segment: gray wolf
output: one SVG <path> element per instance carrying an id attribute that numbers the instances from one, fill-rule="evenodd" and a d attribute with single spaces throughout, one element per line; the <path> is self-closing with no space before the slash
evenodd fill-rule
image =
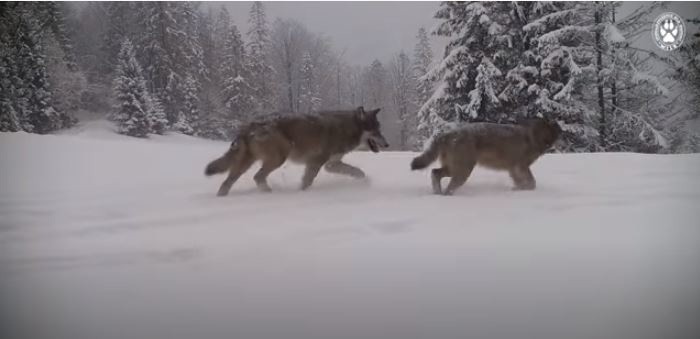
<path id="1" fill-rule="evenodd" d="M 228 171 L 228 176 L 221 185 L 217 195 L 222 196 L 227 195 L 235 181 L 250 168 L 255 161 L 260 160 L 263 164 L 254 177 L 257 187 L 262 191 L 267 192 L 271 191 L 267 181 L 268 175 L 288 160 L 306 165 L 301 185 L 302 190 L 309 188 L 322 166 L 329 172 L 346 175 L 356 178 L 364 178 L 365 174 L 361 169 L 343 162 L 342 157 L 363 144 L 376 154 L 380 147 L 385 148 L 389 146 L 381 131 L 377 116 L 379 109 L 365 111 L 362 106 L 354 110 L 338 111 L 327 111 L 310 114 L 295 114 L 281 115 L 255 120 L 241 127 L 237 136 L 223 156 L 209 163 L 205 170 L 205 175 L 209 176 Z"/>
<path id="2" fill-rule="evenodd" d="M 476 164 L 492 169 L 508 171 L 515 185 L 514 190 L 535 190 L 536 182 L 530 169 L 531 165 L 555 143 L 562 131 L 558 123 L 540 118 L 535 118 L 516 124 L 471 123 L 450 131 L 436 135 L 432 142 L 423 154 L 413 159 L 411 166 L 412 170 L 425 169 L 439 157 L 442 167 L 433 169 L 431 175 L 433 191 L 436 194 L 450 195 L 465 183 Z M 442 191 L 441 180 L 444 176 L 451 179 L 446 189 Z"/>

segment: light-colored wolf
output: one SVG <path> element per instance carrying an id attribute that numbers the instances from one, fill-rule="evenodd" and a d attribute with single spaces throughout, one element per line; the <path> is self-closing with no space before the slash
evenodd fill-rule
<path id="1" fill-rule="evenodd" d="M 492 169 L 509 171 L 516 190 L 535 190 L 536 181 L 530 170 L 531 165 L 556 142 L 562 131 L 558 123 L 540 118 L 534 118 L 518 124 L 471 123 L 456 129 L 437 135 L 424 153 L 414 159 L 411 164 L 411 170 L 425 169 L 439 157 L 442 167 L 433 169 L 431 175 L 433 191 L 436 194 L 450 195 L 465 183 L 477 163 L 481 165 Z M 443 192 L 440 180 L 445 177 L 452 177 L 447 187 Z"/>
<path id="2" fill-rule="evenodd" d="M 365 174 L 362 170 L 343 162 L 342 157 L 364 143 L 374 152 L 379 152 L 380 147 L 385 148 L 389 146 L 381 132 L 377 116 L 379 109 L 365 111 L 362 106 L 354 110 L 342 111 L 328 111 L 311 114 L 301 114 L 279 115 L 272 118 L 264 118 L 244 125 L 226 153 L 221 157 L 209 163 L 205 170 L 207 176 L 228 171 L 228 176 L 219 188 L 218 196 L 226 196 L 235 182 L 257 160 L 262 161 L 262 166 L 254 176 L 258 189 L 267 192 L 271 191 L 266 177 L 288 159 L 306 165 L 300 189 L 305 190 L 310 186 L 322 166 L 329 172 L 347 175 L 357 178 L 364 178 Z"/>

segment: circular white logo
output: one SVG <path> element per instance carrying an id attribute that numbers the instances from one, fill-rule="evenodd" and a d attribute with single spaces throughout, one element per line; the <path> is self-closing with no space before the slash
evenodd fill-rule
<path id="1" fill-rule="evenodd" d="M 653 40 L 660 49 L 668 51 L 672 51 L 680 47 L 685 37 L 686 32 L 684 22 L 680 16 L 672 12 L 666 12 L 657 17 L 653 24 L 652 31 Z"/>

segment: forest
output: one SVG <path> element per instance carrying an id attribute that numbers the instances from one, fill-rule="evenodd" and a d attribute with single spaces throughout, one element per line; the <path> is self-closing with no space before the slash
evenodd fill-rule
<path id="1" fill-rule="evenodd" d="M 313 32 L 296 19 L 268 17 L 265 2 L 250 2 L 247 31 L 239 29 L 225 5 L 186 2 L 0 2 L 0 131 L 47 134 L 74 126 L 84 117 L 105 117 L 117 124 L 119 133 L 137 137 L 176 132 L 212 139 L 229 140 L 241 124 L 271 112 L 291 114 L 365 106 L 381 108 L 382 129 L 395 150 L 419 150 L 435 132 L 468 122 L 513 123 L 536 115 L 556 120 L 563 128 L 565 141 L 557 152 L 607 152 L 684 153 L 700 151 L 700 134 L 696 124 L 700 114 L 700 34 L 690 29 L 683 45 L 673 53 L 636 47 L 635 40 L 648 38 L 656 12 L 664 3 L 645 3 L 621 15 L 621 2 L 436 2 L 433 16 L 440 22 L 434 27 L 416 28 L 414 50 L 399 50 L 386 60 L 378 58 L 368 64 L 355 64 L 322 32 Z M 442 55 L 433 55 L 431 44 L 442 38 L 446 44 Z M 687 18 L 689 28 L 700 23 L 700 18 Z"/>

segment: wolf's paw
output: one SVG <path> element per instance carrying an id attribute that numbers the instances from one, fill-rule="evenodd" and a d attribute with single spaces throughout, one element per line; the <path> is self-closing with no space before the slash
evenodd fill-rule
<path id="1" fill-rule="evenodd" d="M 219 197 L 227 196 L 230 190 L 230 187 L 226 187 L 225 185 L 222 185 L 222 187 L 220 187 L 216 195 Z"/>
<path id="2" fill-rule="evenodd" d="M 360 178 L 357 178 L 357 182 L 362 186 L 370 186 L 372 181 L 370 177 L 368 176 L 364 176 Z"/>
<path id="3" fill-rule="evenodd" d="M 362 180 L 367 178 L 366 174 L 364 172 L 360 171 L 361 172 L 358 172 L 351 174 L 352 177 L 356 179 Z"/>
<path id="4" fill-rule="evenodd" d="M 440 185 L 440 180 L 435 178 L 432 178 L 431 184 L 433 193 L 439 195 L 443 193 L 442 190 L 441 183 Z"/>
<path id="5" fill-rule="evenodd" d="M 271 188 L 265 183 L 260 183 L 262 184 L 257 184 L 258 189 L 262 192 L 267 193 L 268 193 L 272 192 Z"/>

